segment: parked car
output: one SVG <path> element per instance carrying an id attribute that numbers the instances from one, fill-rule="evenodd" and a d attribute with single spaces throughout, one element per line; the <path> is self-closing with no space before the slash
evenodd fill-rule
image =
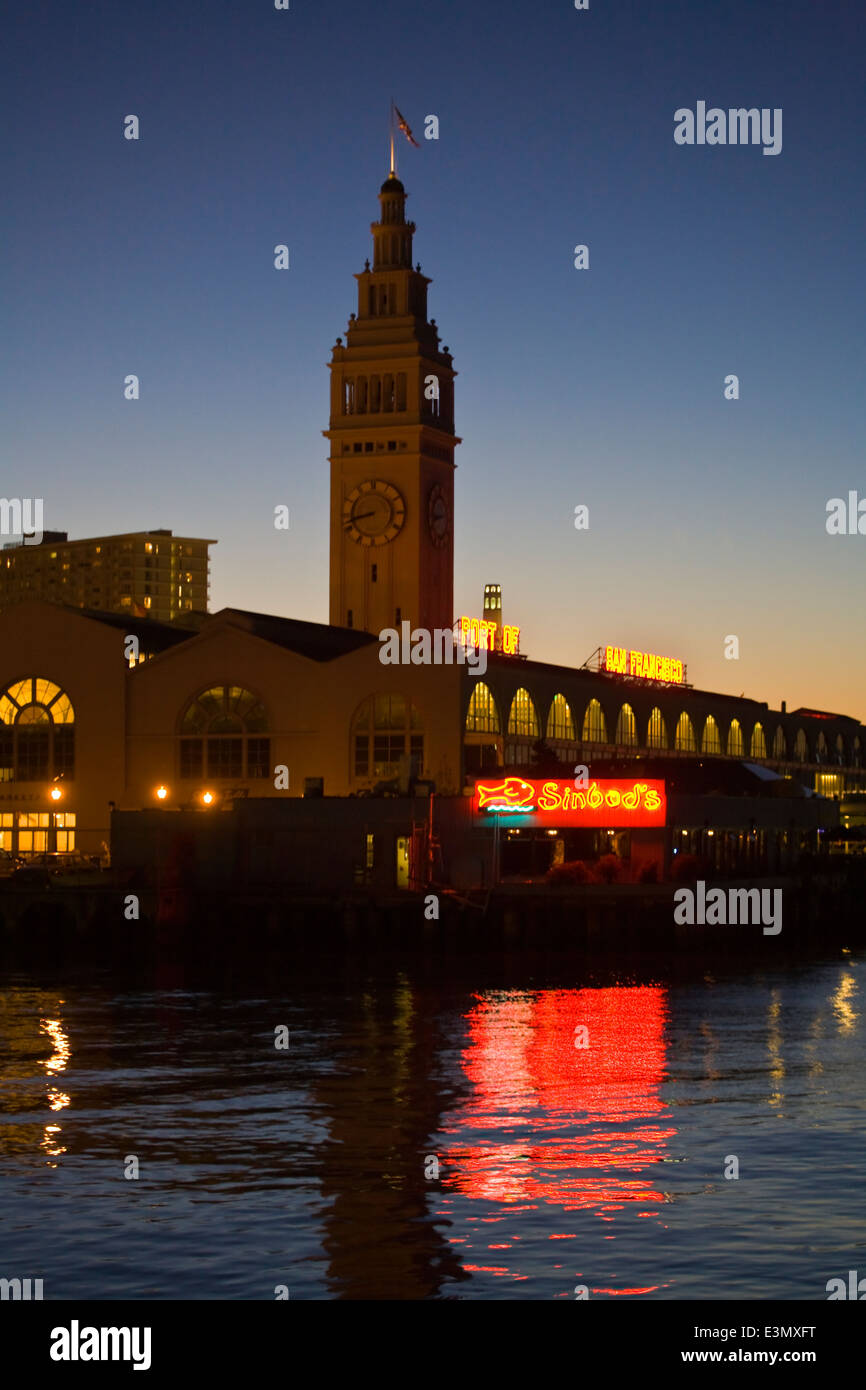
<path id="1" fill-rule="evenodd" d="M 15 883 L 46 887 L 54 883 L 59 885 L 65 882 L 71 884 L 90 881 L 101 873 L 98 856 L 92 858 L 77 852 L 31 853 L 20 862 L 10 876 Z"/>
<path id="2" fill-rule="evenodd" d="M 0 848 L 0 878 L 8 877 L 12 875 L 14 871 L 22 865 L 23 861 L 18 857 L 14 855 L 10 851 Z"/>

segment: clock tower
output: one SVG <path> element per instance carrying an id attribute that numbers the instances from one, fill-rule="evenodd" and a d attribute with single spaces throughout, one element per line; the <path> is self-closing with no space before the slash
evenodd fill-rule
<path id="1" fill-rule="evenodd" d="M 436 322 L 427 318 L 427 288 L 430 282 L 412 262 L 414 223 L 405 221 L 405 188 L 392 171 L 379 191 L 380 220 L 372 224 L 373 260 L 358 275 L 358 311 L 350 316 L 345 343 L 338 337 L 332 354 L 330 428 L 323 432 L 330 443 L 331 489 L 330 570 L 330 624 L 377 633 L 406 621 L 421 629 L 450 628 L 453 623 L 453 549 L 454 449 L 461 441 L 454 435 L 452 358 L 447 347 L 441 348 Z"/>

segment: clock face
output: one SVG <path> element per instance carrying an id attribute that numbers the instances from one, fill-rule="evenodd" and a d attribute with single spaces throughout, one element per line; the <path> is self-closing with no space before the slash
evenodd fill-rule
<path id="1" fill-rule="evenodd" d="M 405 521 L 405 504 L 401 495 L 393 485 L 381 480 L 368 480 L 353 489 L 347 496 L 343 505 L 343 525 L 346 532 L 353 541 L 364 546 L 382 546 L 393 540 L 399 533 Z"/>
<path id="2" fill-rule="evenodd" d="M 443 547 L 448 544 L 450 529 L 450 517 L 448 503 L 444 492 L 441 486 L 436 484 L 431 491 L 428 502 L 428 528 L 432 542 L 438 547 Z"/>

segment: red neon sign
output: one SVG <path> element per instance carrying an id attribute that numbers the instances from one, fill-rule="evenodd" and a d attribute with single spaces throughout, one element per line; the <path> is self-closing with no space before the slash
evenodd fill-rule
<path id="1" fill-rule="evenodd" d="M 684 668 L 681 660 L 659 655 L 607 645 L 604 650 L 603 669 L 614 674 L 626 675 L 645 680 L 653 680 L 668 683 L 682 684 L 684 680 Z"/>
<path id="2" fill-rule="evenodd" d="M 517 655 L 519 650 L 520 627 L 515 625 L 500 625 L 495 621 L 464 616 L 459 619 L 459 630 L 458 639 L 464 645 L 471 645 L 477 650 L 497 651 L 507 655 Z"/>
<path id="3" fill-rule="evenodd" d="M 635 826 L 640 827 L 664 826 L 666 817 L 665 784 L 663 780 L 590 780 L 585 787 L 576 787 L 573 780 L 528 780 L 514 776 L 507 776 L 495 782 L 476 783 L 473 808 L 477 812 L 529 817 L 537 823 L 551 822 L 557 825 Z"/>

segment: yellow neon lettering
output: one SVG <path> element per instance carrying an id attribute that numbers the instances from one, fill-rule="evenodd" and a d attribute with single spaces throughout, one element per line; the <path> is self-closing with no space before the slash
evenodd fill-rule
<path id="1" fill-rule="evenodd" d="M 556 782 L 550 781 L 545 783 L 543 788 L 538 798 L 538 808 L 542 810 L 553 810 L 560 809 L 560 799 L 557 793 L 557 787 Z"/>

